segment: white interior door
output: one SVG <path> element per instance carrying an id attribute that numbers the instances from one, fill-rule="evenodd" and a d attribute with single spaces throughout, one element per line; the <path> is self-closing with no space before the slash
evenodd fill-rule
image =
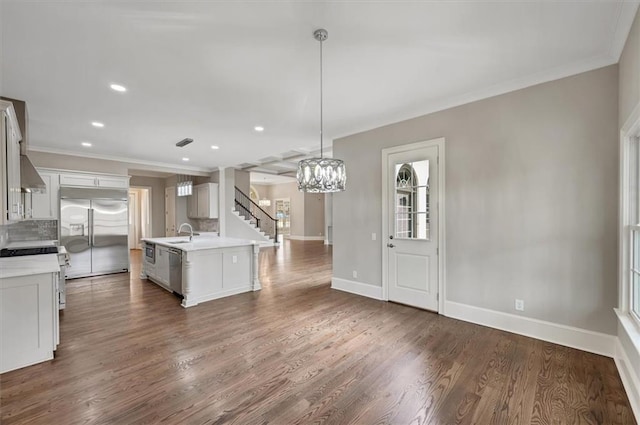
<path id="1" fill-rule="evenodd" d="M 439 222 L 438 211 L 439 185 L 438 160 L 439 146 L 434 145 L 384 153 L 386 157 L 386 197 L 387 202 L 386 245 L 388 300 L 397 302 L 429 310 L 438 311 L 439 265 Z"/>
<path id="2" fill-rule="evenodd" d="M 167 237 L 176 236 L 176 224 L 175 226 L 176 218 L 176 187 L 167 187 L 165 190 L 165 232 Z"/>

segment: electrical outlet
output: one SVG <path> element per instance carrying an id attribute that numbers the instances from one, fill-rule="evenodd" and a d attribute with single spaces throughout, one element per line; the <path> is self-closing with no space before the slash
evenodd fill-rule
<path id="1" fill-rule="evenodd" d="M 233 264 L 237 263 L 237 257 L 238 256 L 234 255 L 232 257 L 232 263 L 235 263 Z"/>
<path id="2" fill-rule="evenodd" d="M 354 279 L 357 279 L 358 275 L 356 270 L 353 270 L 352 275 Z"/>
<path id="3" fill-rule="evenodd" d="M 376 233 L 372 233 L 371 236 L 371 240 L 374 241 L 378 238 L 377 237 Z"/>
<path id="4" fill-rule="evenodd" d="M 520 311 L 524 311 L 524 300 L 520 299 L 515 299 L 515 310 Z"/>

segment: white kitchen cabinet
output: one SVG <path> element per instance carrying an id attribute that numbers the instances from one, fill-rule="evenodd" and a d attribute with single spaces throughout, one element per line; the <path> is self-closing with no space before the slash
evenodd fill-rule
<path id="1" fill-rule="evenodd" d="M 58 273 L 47 273 L 25 276 L 19 276 L 0 279 L 0 373 L 16 369 L 52 359 L 58 337 L 58 308 L 57 287 Z"/>
<path id="2" fill-rule="evenodd" d="M 120 188 L 129 189 L 129 176 L 114 176 L 97 174 L 81 173 L 60 173 L 60 185 L 63 186 L 92 187 L 115 188 Z"/>
<path id="3" fill-rule="evenodd" d="M 198 218 L 197 216 L 198 212 L 197 199 L 197 191 L 194 187 L 194 189 L 191 195 L 187 197 L 187 217 L 190 218 Z"/>
<path id="4" fill-rule="evenodd" d="M 59 182 L 60 174 L 53 171 L 38 169 L 38 173 L 42 178 L 46 186 L 46 191 L 42 193 L 34 192 L 30 194 L 25 194 L 26 202 L 26 217 L 36 219 L 53 219 L 57 220 L 59 217 Z"/>
<path id="5" fill-rule="evenodd" d="M 14 109 L 12 103 L 0 100 L 0 157 L 1 171 L 0 184 L 2 195 L 2 215 L 0 218 L 0 224 L 5 224 L 23 219 L 24 210 L 22 200 L 20 176 L 20 145 L 21 135 Z"/>
<path id="6" fill-rule="evenodd" d="M 156 244 L 156 258 L 155 262 L 154 275 L 155 279 L 165 286 L 169 287 L 170 283 L 170 270 L 169 255 L 168 248 Z"/>
<path id="7" fill-rule="evenodd" d="M 217 183 L 207 183 L 199 185 L 193 187 L 193 193 L 189 198 L 187 207 L 188 218 L 194 218 L 209 219 L 218 218 L 218 197 L 219 187 Z"/>

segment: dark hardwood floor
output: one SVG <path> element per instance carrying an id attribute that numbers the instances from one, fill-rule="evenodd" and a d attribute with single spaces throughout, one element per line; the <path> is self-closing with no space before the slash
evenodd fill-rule
<path id="1" fill-rule="evenodd" d="M 134 253 L 132 273 L 69 281 L 67 307 L 61 318 L 61 343 L 55 360 L 0 375 L 0 424 L 24 424 L 360 424 L 635 424 L 632 413 L 612 359 L 448 318 L 393 303 L 385 303 L 330 289 L 331 249 L 320 242 L 288 242 L 281 248 L 261 252 L 261 277 L 264 290 L 209 302 L 184 310 L 177 298 L 152 283 L 138 280 L 140 256 Z"/>

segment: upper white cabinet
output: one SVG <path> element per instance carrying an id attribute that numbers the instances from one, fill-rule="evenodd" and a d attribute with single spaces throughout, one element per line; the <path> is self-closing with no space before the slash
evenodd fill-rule
<path id="1" fill-rule="evenodd" d="M 1 168 L 0 185 L 2 197 L 1 205 L 2 209 L 2 214 L 0 217 L 0 224 L 4 224 L 22 219 L 24 213 L 22 200 L 20 178 L 20 146 L 21 134 L 13 106 L 10 102 L 0 100 L 0 162 Z"/>
<path id="2" fill-rule="evenodd" d="M 129 176 L 114 176 L 79 173 L 60 173 L 60 186 L 67 186 L 90 187 L 120 188 L 129 189 Z"/>
<path id="3" fill-rule="evenodd" d="M 60 174 L 53 171 L 38 169 L 39 174 L 45 183 L 46 187 L 46 191 L 42 193 L 35 192 L 30 194 L 30 206 L 27 197 L 27 203 L 26 214 L 27 218 L 40 219 L 59 219 L 59 185 Z"/>
<path id="4" fill-rule="evenodd" d="M 218 218 L 218 197 L 219 187 L 217 183 L 206 183 L 200 185 L 194 186 L 193 193 L 189 198 L 187 205 L 187 214 L 189 218 L 200 218 L 209 219 Z"/>

